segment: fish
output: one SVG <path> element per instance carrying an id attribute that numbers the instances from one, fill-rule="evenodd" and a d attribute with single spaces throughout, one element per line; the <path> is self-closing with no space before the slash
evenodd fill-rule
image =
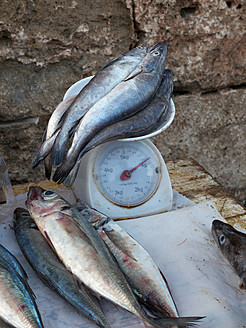
<path id="1" fill-rule="evenodd" d="M 101 296 L 118 305 L 139 317 L 143 321 L 155 327 L 168 327 L 171 325 L 176 325 L 180 327 L 192 326 L 200 317 L 154 319 L 149 316 L 139 304 L 126 279 L 108 248 L 100 236 L 97 232 L 83 215 L 64 199 L 53 191 L 44 189 L 37 186 L 33 186 L 29 188 L 27 196 L 26 205 L 30 214 L 36 223 L 39 229 L 55 250 L 57 254 L 69 271 L 70 271 L 91 290 L 96 294 Z"/>
<path id="2" fill-rule="evenodd" d="M 222 252 L 229 262 L 234 269 L 237 274 L 240 278 L 240 286 L 242 289 L 246 289 L 246 234 L 239 231 L 234 228 L 230 225 L 222 221 L 218 220 L 214 220 L 212 223 L 212 234 L 215 240 Z"/>
<path id="3" fill-rule="evenodd" d="M 68 110 L 64 118 L 64 122 L 52 148 L 51 159 L 52 164 L 60 165 L 64 157 L 69 137 L 69 132 L 93 105 L 99 100 L 106 95 L 132 72 L 139 64 L 147 53 L 148 48 L 145 46 L 139 46 L 115 58 L 109 62 L 99 71 L 96 74 L 80 92 Z"/>
<path id="4" fill-rule="evenodd" d="M 43 328 L 43 325 L 41 317 L 35 301 L 35 297 L 33 293 L 30 288 L 31 287 L 27 288 L 27 284 L 25 280 L 18 274 L 9 262 L 2 257 L 0 257 L 0 316 L 3 320 L 5 322 L 17 328 Z"/>
<path id="5" fill-rule="evenodd" d="M 144 304 L 155 311 L 170 317 L 177 317 L 179 316 L 177 308 L 172 296 L 166 280 L 153 260 L 144 248 L 133 238 L 125 231 L 113 220 L 94 209 L 85 208 L 81 212 L 94 227 L 103 239 L 114 256 L 127 279 L 132 289 Z"/>
<path id="6" fill-rule="evenodd" d="M 161 84 L 159 88 L 150 103 L 141 111 L 126 119 L 108 126 L 95 135 L 83 149 L 80 153 L 79 158 L 75 166 L 67 178 L 63 183 L 67 185 L 72 186 L 76 178 L 81 160 L 84 155 L 92 149 L 103 143 L 121 138 L 137 137 L 148 134 L 154 131 L 157 127 L 162 125 L 166 117 L 173 89 L 173 75 L 172 71 L 167 69 L 164 72 Z"/>
<path id="7" fill-rule="evenodd" d="M 27 280 L 28 278 L 28 276 L 26 272 L 23 267 L 15 256 L 7 250 L 4 246 L 0 244 L 0 257 L 4 258 L 13 268 L 24 280 Z"/>
<path id="8" fill-rule="evenodd" d="M 92 138 L 105 127 L 135 114 L 147 106 L 158 89 L 161 82 L 165 67 L 166 59 L 167 47 L 165 43 L 161 42 L 151 47 L 139 66 L 121 83 L 120 83 L 104 97 L 99 100 L 84 116 L 80 122 L 76 130 L 73 138 L 71 147 L 67 151 L 65 158 L 61 165 L 57 167 L 52 179 L 56 182 L 62 183 L 66 178 L 75 165 L 81 151 Z"/>
<path id="9" fill-rule="evenodd" d="M 67 270 L 54 251 L 45 239 L 27 210 L 22 208 L 16 208 L 14 212 L 14 230 L 17 241 L 25 257 L 42 282 L 52 290 L 57 292 L 66 300 L 80 313 L 96 323 L 99 327 L 106 328 L 111 328 L 100 308 L 93 300 L 88 290 L 83 285 L 79 285 L 72 274 Z"/>
<path id="10" fill-rule="evenodd" d="M 16 328 L 14 326 L 9 324 L 1 318 L 0 319 L 0 328 Z"/>
<path id="11" fill-rule="evenodd" d="M 51 151 L 57 136 L 60 130 L 61 123 L 65 113 L 74 101 L 78 95 L 74 95 L 60 102 L 52 114 L 48 122 L 45 132 L 43 136 L 43 143 L 34 156 L 32 163 L 32 167 L 33 169 L 38 166 L 41 161 L 45 158 L 45 174 L 48 179 L 50 178 L 52 168 L 51 161 L 51 156 L 49 155 Z"/>

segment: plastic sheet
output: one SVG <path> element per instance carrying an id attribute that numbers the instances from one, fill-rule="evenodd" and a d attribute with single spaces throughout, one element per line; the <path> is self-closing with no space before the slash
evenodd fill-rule
<path id="1" fill-rule="evenodd" d="M 175 208 L 181 207 L 180 201 L 187 207 L 166 213 L 138 219 L 122 221 L 118 223 L 131 234 L 151 255 L 166 277 L 181 316 L 203 315 L 207 317 L 198 326 L 204 328 L 241 328 L 246 327 L 246 292 L 239 289 L 239 279 L 213 240 L 210 230 L 212 220 L 217 219 L 223 220 L 213 205 L 209 203 L 193 205 L 186 199 L 178 197 L 176 192 L 175 197 Z M 24 207 L 26 195 L 21 195 L 16 198 L 15 207 L 6 204 L 1 206 L 0 217 L 0 242 L 20 260 L 29 275 L 29 282 L 37 297 L 37 302 L 45 327 L 54 328 L 74 328 L 98 327 L 78 313 L 58 295 L 48 289 L 36 276 L 24 258 L 17 244 L 12 226 L 12 218 L 14 209 L 18 206 Z M 137 328 L 145 327 L 136 317 L 107 301 L 103 301 L 102 305 L 108 320 L 113 328 L 124 328 L 129 327 Z M 71 203 L 76 202 L 71 192 L 63 190 L 58 192 Z"/>

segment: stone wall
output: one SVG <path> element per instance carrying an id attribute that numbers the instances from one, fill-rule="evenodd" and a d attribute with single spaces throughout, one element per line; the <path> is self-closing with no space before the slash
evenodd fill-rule
<path id="1" fill-rule="evenodd" d="M 174 73 L 175 80 L 174 99 L 176 110 L 175 120 L 168 130 L 153 139 L 166 159 L 190 156 L 207 169 L 217 180 L 242 201 L 246 198 L 246 171 L 245 166 L 246 142 L 246 112 L 245 108 L 246 92 L 245 76 L 246 62 L 246 1 L 202 0 L 193 1 L 177 0 L 166 1 L 152 0 L 112 0 L 100 1 L 96 0 L 26 1 L 22 0 L 10 1 L 2 0 L 0 8 L 0 139 L 0 153 L 6 161 L 12 183 L 37 181 L 44 178 L 43 167 L 39 167 L 33 171 L 31 167 L 31 160 L 41 141 L 42 133 L 53 110 L 61 100 L 66 89 L 77 80 L 95 73 L 109 59 L 137 45 L 152 45 L 159 41 L 165 41 L 168 46 L 168 66 Z M 35 124 L 37 117 L 39 122 Z"/>

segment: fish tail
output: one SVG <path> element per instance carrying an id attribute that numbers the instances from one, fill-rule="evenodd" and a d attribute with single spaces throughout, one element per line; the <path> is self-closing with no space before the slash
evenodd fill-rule
<path id="1" fill-rule="evenodd" d="M 52 170 L 52 166 L 50 158 L 51 156 L 50 154 L 44 159 L 45 173 L 45 177 L 48 179 L 50 179 Z"/>
<path id="2" fill-rule="evenodd" d="M 73 184 L 77 176 L 80 165 L 80 160 L 78 161 L 77 162 L 74 167 L 68 175 L 64 181 L 64 185 L 69 186 L 71 187 Z"/>
<path id="3" fill-rule="evenodd" d="M 38 150 L 37 152 L 34 156 L 32 163 L 32 169 L 36 168 L 41 162 L 43 160 L 42 156 L 41 158 Z"/>
<path id="4" fill-rule="evenodd" d="M 68 142 L 69 134 L 65 135 L 66 136 L 62 135 L 61 134 L 62 128 L 56 139 L 54 145 L 52 149 L 51 156 L 51 164 L 54 164 L 58 166 L 61 165 L 62 162 L 65 155 L 66 150 Z"/>
<path id="5" fill-rule="evenodd" d="M 155 326 L 155 327 L 170 328 L 174 326 L 178 328 L 192 327 L 197 326 L 197 325 L 201 319 L 205 318 L 204 316 L 202 317 L 172 317 L 159 319 L 155 319 L 151 318 L 152 319 L 148 319 L 148 323 L 149 323 Z"/>
<path id="6" fill-rule="evenodd" d="M 61 183 L 62 183 L 65 181 L 69 174 L 72 170 L 77 160 L 78 157 L 74 152 L 70 157 L 69 152 L 69 150 L 62 164 L 56 170 L 53 176 L 53 181 L 54 181 L 60 184 Z"/>
<path id="7" fill-rule="evenodd" d="M 34 156 L 32 163 L 32 167 L 33 169 L 39 165 L 41 161 L 42 161 L 48 156 L 49 156 L 52 150 L 52 147 L 55 141 L 55 139 L 56 135 L 53 135 L 52 137 L 44 142 Z"/>

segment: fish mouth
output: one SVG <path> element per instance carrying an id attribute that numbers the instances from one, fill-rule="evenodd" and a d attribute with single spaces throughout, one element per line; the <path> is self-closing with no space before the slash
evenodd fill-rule
<path id="1" fill-rule="evenodd" d="M 27 196 L 27 202 L 32 201 L 36 199 L 40 196 L 42 190 L 43 189 L 37 186 L 31 186 L 29 189 Z"/>
<path id="2" fill-rule="evenodd" d="M 148 52 L 152 52 L 153 50 L 162 49 L 166 48 L 167 47 L 165 43 L 163 42 L 158 42 L 158 43 L 154 45 L 150 48 L 149 48 Z"/>

